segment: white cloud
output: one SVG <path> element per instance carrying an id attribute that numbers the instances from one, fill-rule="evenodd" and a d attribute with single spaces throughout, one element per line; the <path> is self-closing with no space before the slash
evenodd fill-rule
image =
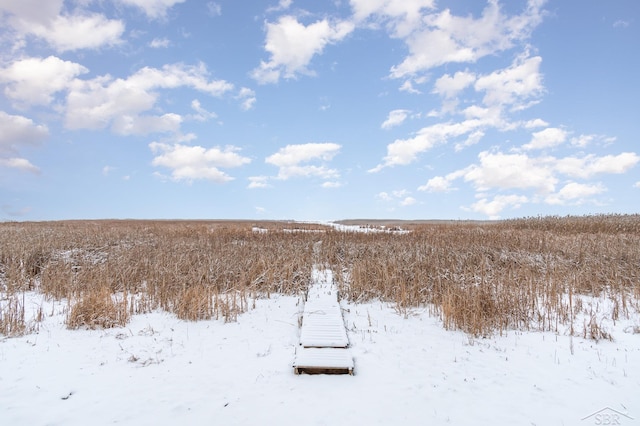
<path id="1" fill-rule="evenodd" d="M 414 88 L 412 80 L 407 80 L 400 86 L 399 91 L 404 91 L 408 93 L 415 94 L 419 94 L 423 93 L 419 90 Z"/>
<path id="2" fill-rule="evenodd" d="M 485 135 L 485 133 L 481 130 L 476 130 L 470 134 L 464 142 L 456 144 L 454 150 L 458 152 L 464 149 L 464 148 L 478 144 Z"/>
<path id="3" fill-rule="evenodd" d="M 527 52 L 524 54 L 518 57 L 510 67 L 496 71 L 478 78 L 474 86 L 476 90 L 485 92 L 483 103 L 486 105 L 516 105 L 516 109 L 521 109 L 527 106 L 522 102 L 543 92 L 542 77 L 539 70 L 542 60 L 540 56 L 529 57 Z"/>
<path id="4" fill-rule="evenodd" d="M 48 128 L 43 125 L 37 125 L 31 119 L 21 116 L 8 114 L 4 111 L 0 111 L 0 168 L 10 168 L 38 174 L 41 171 L 27 159 L 16 156 L 21 148 L 28 146 L 33 146 L 38 144 L 46 138 L 49 134 Z"/>
<path id="5" fill-rule="evenodd" d="M 426 184 L 419 187 L 418 188 L 419 191 L 436 192 L 449 192 L 453 190 L 451 183 L 451 180 L 445 177 L 437 176 L 436 177 L 429 179 Z"/>
<path id="6" fill-rule="evenodd" d="M 599 174 L 622 174 L 634 167 L 640 160 L 640 156 L 634 153 L 624 153 L 617 155 L 610 155 L 599 157 L 592 155 L 581 157 L 570 157 L 558 158 L 549 156 L 533 157 L 521 153 L 511 154 L 506 154 L 499 152 L 490 153 L 485 151 L 479 154 L 479 163 L 451 173 L 445 178 L 432 179 L 434 185 L 444 186 L 454 180 L 460 178 L 472 183 L 478 191 L 487 191 L 493 189 L 531 189 L 542 194 L 553 194 L 558 181 L 558 175 L 565 175 L 572 178 L 588 179 Z M 432 187 L 428 184 L 421 189 L 427 190 Z"/>
<path id="7" fill-rule="evenodd" d="M 570 141 L 571 145 L 580 148 L 584 148 L 594 143 L 598 143 L 604 145 L 608 145 L 615 142 L 616 138 L 602 135 L 590 134 L 584 134 L 574 137 L 572 137 Z"/>
<path id="8" fill-rule="evenodd" d="M 228 146 L 224 148 L 216 147 L 207 149 L 201 146 L 189 146 L 181 144 L 171 144 L 152 142 L 149 146 L 152 152 L 156 155 L 151 163 L 155 166 L 161 166 L 171 169 L 171 178 L 175 181 L 181 181 L 208 180 L 221 183 L 234 179 L 219 169 L 223 168 L 233 168 L 248 164 L 251 160 L 238 154 L 239 148 Z"/>
<path id="9" fill-rule="evenodd" d="M 381 128 L 388 129 L 401 124 L 405 121 L 408 116 L 410 112 L 409 110 L 400 109 L 396 109 L 389 112 L 387 119 L 382 123 Z"/>
<path id="10" fill-rule="evenodd" d="M 255 91 L 245 87 L 242 87 L 239 92 L 236 98 L 240 100 L 241 104 L 241 108 L 246 111 L 250 110 L 254 107 L 257 100 L 256 97 Z"/>
<path id="11" fill-rule="evenodd" d="M 531 189 L 544 194 L 553 192 L 558 180 L 551 165 L 538 159 L 531 158 L 523 154 L 506 154 L 498 152 L 492 153 L 486 151 L 479 154 L 480 163 L 472 165 L 458 172 L 458 176 L 463 177 L 465 181 L 470 182 L 480 191 L 484 191 L 496 188 L 503 189 Z"/>
<path id="12" fill-rule="evenodd" d="M 424 10 L 433 9 L 435 5 L 435 0 L 349 0 L 354 13 L 354 19 L 362 25 L 364 20 L 372 19 L 374 25 L 379 22 L 386 23 L 389 30 L 394 37 L 405 37 L 419 26 Z"/>
<path id="13" fill-rule="evenodd" d="M 377 198 L 383 201 L 390 201 L 394 199 L 386 192 L 381 192 L 377 194 L 376 197 Z"/>
<path id="14" fill-rule="evenodd" d="M 437 145 L 446 143 L 453 139 L 469 134 L 464 142 L 456 144 L 455 149 L 459 151 L 468 146 L 478 143 L 484 136 L 484 129 L 490 127 L 506 130 L 518 127 L 519 123 L 510 123 L 504 116 L 504 106 L 510 105 L 523 106 L 530 97 L 538 95 L 542 91 L 541 78 L 539 74 L 540 57 L 531 58 L 526 51 L 525 54 L 518 56 L 509 67 L 484 75 L 476 76 L 466 72 L 456 73 L 453 77 L 446 75 L 436 81 L 434 90 L 446 98 L 441 111 L 429 114 L 436 117 L 442 114 L 455 112 L 457 102 L 454 98 L 461 90 L 472 85 L 477 92 L 484 92 L 483 106 L 471 105 L 460 112 L 467 118 L 460 122 L 439 123 L 423 128 L 410 138 L 396 140 L 387 146 L 387 155 L 383 158 L 383 162 L 369 171 L 376 172 L 385 167 L 410 164 L 417 160 L 419 154 L 429 150 Z M 541 124 L 537 121 L 531 124 Z"/>
<path id="15" fill-rule="evenodd" d="M 29 58 L 15 61 L 5 68 L 0 70 L 0 82 L 7 84 L 4 91 L 5 95 L 18 106 L 27 105 L 49 105 L 53 100 L 53 95 L 68 88 L 70 84 L 77 76 L 88 72 L 88 68 L 76 63 L 62 60 L 54 56 L 50 56 L 44 59 L 38 58 Z"/>
<path id="16" fill-rule="evenodd" d="M 62 52 L 81 49 L 95 49 L 105 46 L 112 46 L 122 43 L 120 38 L 126 26 L 120 21 L 116 20 L 108 20 L 104 16 L 97 14 L 69 16 L 60 16 L 48 27 L 42 27 L 36 26 L 31 28 L 32 33 L 45 39 L 59 51 Z"/>
<path id="17" fill-rule="evenodd" d="M 405 207 L 413 205 L 417 203 L 417 201 L 414 197 L 410 196 L 410 192 L 404 189 L 399 190 L 395 190 L 390 193 L 386 192 L 382 192 L 378 193 L 375 197 L 380 200 L 386 202 L 391 202 L 399 205 Z"/>
<path id="18" fill-rule="evenodd" d="M 188 117 L 191 119 L 200 122 L 204 122 L 217 118 L 217 113 L 208 111 L 203 107 L 198 99 L 194 99 L 191 103 L 191 108 L 197 113 Z"/>
<path id="19" fill-rule="evenodd" d="M 35 124 L 32 119 L 17 115 L 10 115 L 3 111 L 0 111 L 0 156 L 11 155 L 17 153 L 21 147 L 28 146 L 33 146 L 38 144 L 48 137 L 49 133 L 48 128 L 44 125 Z"/>
<path id="20" fill-rule="evenodd" d="M 324 182 L 321 186 L 324 188 L 338 188 L 342 186 L 342 183 L 338 181 L 326 181 L 328 182 Z"/>
<path id="21" fill-rule="evenodd" d="M 411 197 L 407 197 L 402 200 L 401 199 L 400 205 L 404 207 L 414 205 L 417 201 L 415 198 Z"/>
<path id="22" fill-rule="evenodd" d="M 545 121 L 539 118 L 535 118 L 537 119 L 530 120 L 523 123 L 523 127 L 527 129 L 530 129 L 542 127 L 547 127 L 549 124 Z"/>
<path id="23" fill-rule="evenodd" d="M 432 192 L 445 192 L 450 190 L 454 180 L 461 179 L 470 183 L 475 189 L 480 200 L 471 206 L 472 211 L 482 212 L 490 216 L 495 216 L 506 207 L 524 203 L 526 196 L 522 194 L 514 194 L 507 196 L 499 194 L 490 200 L 489 192 L 510 190 L 533 191 L 534 201 L 543 201 L 548 204 L 578 204 L 588 201 L 591 197 L 607 190 L 601 183 L 579 182 L 570 181 L 556 192 L 556 187 L 562 175 L 575 179 L 588 179 L 599 174 L 619 174 L 627 172 L 640 161 L 640 156 L 634 153 L 623 153 L 618 155 L 571 157 L 558 158 L 550 156 L 531 157 L 525 153 L 506 154 L 501 152 L 485 152 L 478 154 L 479 162 L 446 175 L 432 178 L 417 190 Z"/>
<path id="24" fill-rule="evenodd" d="M 283 180 L 295 177 L 310 177 L 315 176 L 327 179 L 335 179 L 340 176 L 337 170 L 328 168 L 322 163 L 330 161 L 339 151 L 341 146 L 334 143 L 306 143 L 308 144 L 288 145 L 281 149 L 276 153 L 266 158 L 265 162 L 277 166 L 279 170 L 277 178 Z M 309 162 L 320 162 L 320 165 L 308 165 Z"/>
<path id="25" fill-rule="evenodd" d="M 459 92 L 472 85 L 476 80 L 475 74 L 465 71 L 460 71 L 451 76 L 446 74 L 437 79 L 435 83 L 433 92 L 441 95 L 446 98 L 454 98 Z"/>
<path id="26" fill-rule="evenodd" d="M 141 10 L 151 19 L 158 19 L 165 18 L 168 10 L 177 4 L 184 2 L 186 0 L 117 0 L 126 5 L 135 7 Z"/>
<path id="27" fill-rule="evenodd" d="M 158 49 L 159 48 L 167 48 L 169 47 L 171 43 L 169 39 L 165 38 L 155 38 L 149 43 L 149 47 Z"/>
<path id="28" fill-rule="evenodd" d="M 222 8 L 220 4 L 212 1 L 211 1 L 207 3 L 207 10 L 209 15 L 213 17 L 214 17 L 222 15 Z"/>
<path id="29" fill-rule="evenodd" d="M 556 193 L 552 194 L 545 198 L 546 203 L 554 205 L 563 205 L 568 203 L 579 204 L 583 203 L 590 197 L 605 192 L 606 188 L 601 183 L 593 184 L 584 184 L 573 182 L 567 184 Z"/>
<path id="30" fill-rule="evenodd" d="M 264 188 L 271 187 L 268 183 L 269 177 L 265 176 L 253 176 L 248 178 L 250 182 L 247 188 L 251 189 Z"/>
<path id="31" fill-rule="evenodd" d="M 123 21 L 107 19 L 104 15 L 93 13 L 86 13 L 81 10 L 74 10 L 73 14 L 62 14 L 63 2 L 59 0 L 53 0 L 44 2 L 36 0 L 22 0 L 18 2 L 3 2 L 0 7 L 10 14 L 8 22 L 20 37 L 31 35 L 42 39 L 49 43 L 54 49 L 61 52 L 82 49 L 94 49 L 104 46 L 113 46 L 122 42 L 120 38 L 125 28 Z"/>
<path id="32" fill-rule="evenodd" d="M 180 115 L 172 113 L 168 113 L 159 116 L 145 115 L 120 115 L 114 118 L 111 129 L 114 133 L 121 135 L 147 135 L 153 133 L 166 133 L 170 132 L 174 133 L 179 131 L 183 119 Z"/>
<path id="33" fill-rule="evenodd" d="M 275 6 L 267 8 L 267 12 L 276 12 L 288 9 L 291 5 L 293 2 L 293 0 L 280 0 L 277 6 Z"/>
<path id="34" fill-rule="evenodd" d="M 635 188 L 640 188 L 640 181 L 636 182 L 633 186 Z"/>
<path id="35" fill-rule="evenodd" d="M 62 9 L 64 0 L 49 0 L 45 2 L 41 0 L 22 0 L 18 1 L 10 0 L 2 0 L 0 3 L 0 10 L 4 10 L 12 15 L 14 20 L 44 24 L 48 23 L 58 15 Z"/>
<path id="36" fill-rule="evenodd" d="M 438 144 L 445 143 L 449 138 L 461 136 L 474 130 L 484 123 L 479 120 L 466 120 L 459 123 L 438 123 L 420 130 L 415 137 L 404 139 L 398 139 L 387 146 L 387 154 L 384 158 L 382 163 L 368 171 L 371 172 L 377 172 L 386 167 L 401 165 L 406 165 L 416 161 L 419 154 L 432 148 Z"/>
<path id="37" fill-rule="evenodd" d="M 483 198 L 471 205 L 472 210 L 486 215 L 493 219 L 498 219 L 500 218 L 499 214 L 506 208 L 520 208 L 522 204 L 528 202 L 528 198 L 526 196 L 518 195 L 497 195 L 491 200 Z"/>
<path id="38" fill-rule="evenodd" d="M 398 65 L 391 68 L 392 78 L 402 78 L 448 63 L 474 62 L 487 55 L 511 48 L 516 42 L 527 39 L 533 30 L 542 20 L 541 6 L 545 1 L 537 0 L 530 0 L 522 14 L 509 17 L 501 11 L 497 0 L 490 0 L 478 20 L 471 16 L 454 16 L 448 8 L 440 13 L 428 14 L 413 20 L 414 25 L 408 25 L 404 31 L 394 30 L 393 36 L 404 38 L 409 50 L 409 55 Z"/>
<path id="39" fill-rule="evenodd" d="M 281 77 L 288 79 L 294 78 L 299 74 L 314 74 L 307 68 L 314 55 L 321 54 L 326 45 L 340 41 L 354 30 L 354 26 L 351 22 L 345 21 L 332 22 L 327 19 L 320 20 L 307 26 L 301 23 L 294 16 L 283 16 L 275 23 L 266 23 L 266 32 L 265 50 L 271 55 L 268 62 L 261 61 L 260 66 L 252 71 L 252 77 L 261 84 L 277 83 Z"/>
<path id="40" fill-rule="evenodd" d="M 156 105 L 159 89 L 173 89 L 181 87 L 188 87 L 215 96 L 220 96 L 234 87 L 224 80 L 208 80 L 206 67 L 202 64 L 195 66 L 187 66 L 183 64 L 164 65 L 161 69 L 144 67 L 126 79 L 115 79 L 107 75 L 84 81 L 76 79 L 70 86 L 65 117 L 65 126 L 70 129 L 101 129 L 111 126 L 112 130 L 121 134 L 146 134 L 156 132 L 172 132 L 178 130 L 182 118 L 177 114 L 150 115 L 144 113 L 152 110 Z"/>
<path id="41" fill-rule="evenodd" d="M 522 146 L 523 149 L 528 150 L 549 148 L 557 146 L 565 142 L 568 135 L 566 131 L 562 129 L 550 127 L 538 132 L 534 132 L 532 135 L 532 139 L 529 143 Z"/>
<path id="42" fill-rule="evenodd" d="M 29 160 L 22 158 L 18 158 L 12 157 L 14 158 L 0 158 L 0 168 L 4 167 L 7 168 L 12 168 L 17 169 L 21 171 L 28 172 L 36 174 L 40 173 L 40 169 L 32 164 Z"/>
<path id="43" fill-rule="evenodd" d="M 567 157 L 556 160 L 555 169 L 559 172 L 574 178 L 581 178 L 586 179 L 598 174 L 621 174 L 628 171 L 640 162 L 640 156 L 632 152 L 627 152 L 616 155 L 609 155 L 598 157 L 592 154 L 582 157 Z"/>

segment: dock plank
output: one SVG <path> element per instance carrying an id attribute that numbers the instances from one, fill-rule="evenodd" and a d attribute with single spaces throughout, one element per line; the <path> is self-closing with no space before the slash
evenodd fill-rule
<path id="1" fill-rule="evenodd" d="M 349 374 L 353 375 L 354 367 L 354 362 L 349 350 L 344 349 L 330 348 L 301 348 L 298 349 L 294 363 L 294 370 L 295 374 L 300 374 L 304 373 L 311 374 Z"/>
<path id="2" fill-rule="evenodd" d="M 311 374 L 353 374 L 354 368 L 354 361 L 348 348 L 349 342 L 340 305 L 338 299 L 338 291 L 333 282 L 330 270 L 320 271 L 314 270 L 314 283 L 309 287 L 305 304 L 302 315 L 302 322 L 300 332 L 300 345 L 297 350 L 294 362 L 294 374 L 306 373 Z"/>

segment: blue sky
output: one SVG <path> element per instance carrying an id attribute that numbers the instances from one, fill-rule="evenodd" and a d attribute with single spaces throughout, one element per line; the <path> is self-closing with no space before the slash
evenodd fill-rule
<path id="1" fill-rule="evenodd" d="M 635 0 L 593 1 L 565 0 L 470 1 L 406 0 L 267 1 L 263 2 L 172 0 L 0 0 L 0 220 L 40 220 L 110 218 L 200 218 L 333 220 L 347 218 L 478 219 L 567 214 L 639 213 L 640 159 L 637 138 L 640 133 L 640 4 Z"/>

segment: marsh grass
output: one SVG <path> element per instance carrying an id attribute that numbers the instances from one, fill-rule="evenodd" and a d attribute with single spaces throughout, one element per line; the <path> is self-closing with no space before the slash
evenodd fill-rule
<path id="1" fill-rule="evenodd" d="M 553 217 L 489 222 L 445 222 L 395 225 L 391 228 L 410 232 L 342 232 L 323 225 L 276 222 L 187 221 L 79 221 L 0 224 L 0 333 L 7 336 L 31 332 L 37 319 L 27 317 L 23 301 L 25 292 L 37 291 L 49 299 L 68 303 L 67 324 L 69 328 L 122 326 L 132 315 L 163 309 L 185 320 L 219 319 L 231 322 L 255 303 L 255 299 L 275 294 L 303 294 L 311 280 L 312 266 L 332 268 L 342 295 L 355 303 L 379 299 L 393 304 L 400 314 L 407 315 L 416 307 L 427 307 L 430 314 L 440 317 L 444 327 L 481 337 L 514 329 L 564 332 L 596 340 L 612 338 L 606 325 L 640 312 L 640 215 L 623 216 Z M 379 229 L 378 224 L 364 229 Z M 594 306 L 594 300 L 604 301 Z"/>

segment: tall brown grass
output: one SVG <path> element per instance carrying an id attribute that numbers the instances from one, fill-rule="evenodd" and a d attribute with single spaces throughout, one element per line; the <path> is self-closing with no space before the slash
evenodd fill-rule
<path id="1" fill-rule="evenodd" d="M 640 216 L 549 217 L 490 222 L 394 223 L 412 232 L 340 232 L 321 225 L 278 222 L 181 221 L 76 221 L 0 224 L 0 334 L 13 335 L 31 331 L 20 296 L 34 290 L 53 300 L 66 300 L 69 305 L 67 321 L 68 327 L 108 327 L 126 324 L 131 315 L 162 309 L 186 320 L 217 319 L 233 321 L 259 297 L 269 297 L 272 293 L 297 294 L 304 292 L 310 282 L 313 264 L 331 268 L 344 296 L 357 303 L 377 299 L 393 303 L 400 313 L 407 314 L 415 307 L 428 307 L 431 314 L 441 317 L 444 328 L 462 330 L 478 337 L 512 329 L 560 331 L 569 326 L 570 333 L 595 339 L 610 338 L 603 322 L 620 320 L 640 311 Z M 593 305 L 586 296 L 608 300 L 609 310 Z"/>
<path id="2" fill-rule="evenodd" d="M 335 234 L 323 244 L 326 263 L 332 266 L 343 287 L 342 292 L 355 301 L 362 301 L 377 297 L 394 302 L 399 311 L 406 312 L 412 307 L 429 306 L 432 313 L 441 317 L 445 329 L 460 329 L 477 336 L 515 329 L 530 329 L 560 331 L 560 326 L 569 326 L 572 331 L 595 339 L 611 337 L 601 326 L 602 318 L 614 321 L 640 311 L 640 215 L 626 216 L 552 217 L 523 219 L 484 223 L 457 222 L 415 225 L 408 234 L 381 233 Z M 614 307 L 609 311 L 593 312 L 593 306 L 582 305 L 583 296 L 606 297 Z M 587 314 L 591 319 L 579 330 L 574 320 Z"/>

